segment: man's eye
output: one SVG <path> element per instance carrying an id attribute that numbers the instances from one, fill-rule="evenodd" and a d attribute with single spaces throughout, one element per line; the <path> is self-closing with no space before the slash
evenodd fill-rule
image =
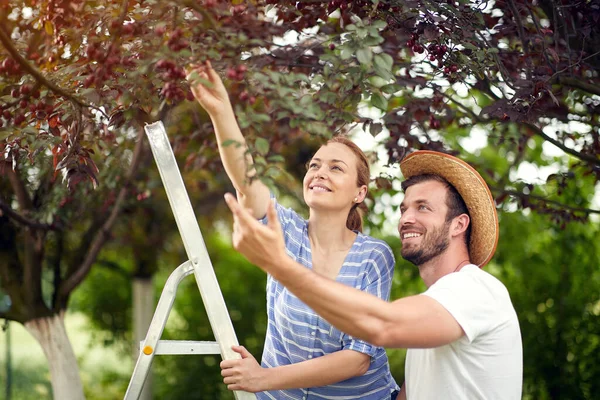
<path id="1" fill-rule="evenodd" d="M 421 210 L 427 210 L 428 208 L 424 205 L 420 205 L 418 209 Z"/>

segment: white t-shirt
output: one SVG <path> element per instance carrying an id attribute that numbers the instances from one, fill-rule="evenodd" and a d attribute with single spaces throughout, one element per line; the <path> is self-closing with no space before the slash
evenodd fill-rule
<path id="1" fill-rule="evenodd" d="M 457 272 L 442 277 L 423 294 L 435 299 L 449 311 L 464 330 L 465 336 L 449 345 L 428 349 L 408 349 L 406 361 L 406 388 L 408 400 L 433 400 L 446 399 L 467 400 L 483 399 L 487 400 L 498 399 L 514 400 L 521 399 L 522 389 L 522 343 L 518 319 L 506 288 L 497 278 L 473 265 L 467 265 Z"/>

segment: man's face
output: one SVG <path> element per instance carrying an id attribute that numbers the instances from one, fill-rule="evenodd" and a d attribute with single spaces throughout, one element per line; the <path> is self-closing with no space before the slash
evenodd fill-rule
<path id="1" fill-rule="evenodd" d="M 401 207 L 401 216 L 398 228 L 402 244 L 401 254 L 403 258 L 418 266 L 422 265 L 438 256 L 446 251 L 449 245 L 450 238 L 449 231 L 451 222 L 446 222 L 446 217 L 448 210 L 446 203 L 447 188 L 439 181 L 426 181 L 407 188 Z"/>

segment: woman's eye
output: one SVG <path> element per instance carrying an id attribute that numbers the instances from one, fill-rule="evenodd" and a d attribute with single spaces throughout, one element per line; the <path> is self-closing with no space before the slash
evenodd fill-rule
<path id="1" fill-rule="evenodd" d="M 331 170 L 335 170 L 342 171 L 342 168 L 338 166 L 333 166 L 332 165 Z"/>
<path id="2" fill-rule="evenodd" d="M 318 164 L 314 163 L 310 163 L 309 165 L 309 169 L 313 169 L 318 168 Z"/>

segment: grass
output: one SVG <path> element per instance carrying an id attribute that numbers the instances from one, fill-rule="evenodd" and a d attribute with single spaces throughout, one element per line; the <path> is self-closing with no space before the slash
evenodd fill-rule
<path id="1" fill-rule="evenodd" d="M 105 347 L 100 343 L 94 342 L 90 333 L 87 328 L 86 317 L 82 314 L 66 314 L 65 323 L 67 332 L 77 358 L 80 373 L 88 399 L 98 398 L 99 399 L 122 398 L 125 390 L 121 386 L 126 385 L 133 368 L 133 360 L 129 357 L 123 357 L 110 347 Z M 52 399 L 52 395 L 48 365 L 46 358 L 39 344 L 25 329 L 21 324 L 11 322 L 9 326 L 10 342 L 10 350 L 12 365 L 10 374 L 12 387 L 10 400 L 41 400 Z M 0 331 L 0 400 L 7 400 L 7 332 Z M 118 393 L 110 393 L 109 387 L 115 389 Z M 95 395 L 94 391 L 100 392 Z"/>

